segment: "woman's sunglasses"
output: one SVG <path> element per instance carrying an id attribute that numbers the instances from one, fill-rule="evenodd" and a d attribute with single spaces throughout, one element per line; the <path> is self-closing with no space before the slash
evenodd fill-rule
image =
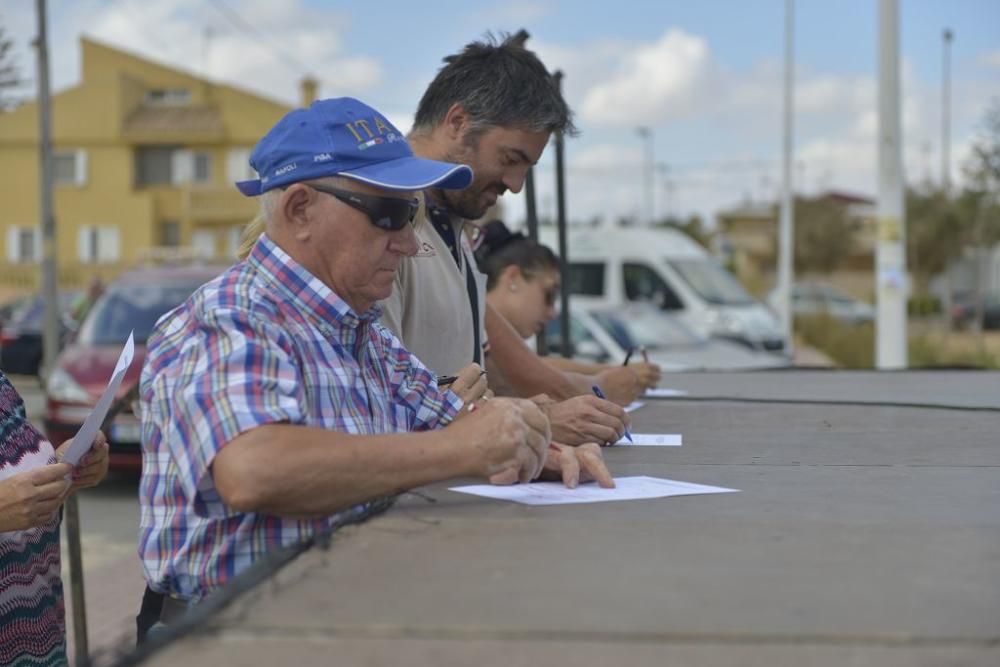
<path id="1" fill-rule="evenodd" d="M 397 231 L 412 223 L 416 215 L 419 204 L 418 199 L 404 199 L 364 194 L 323 185 L 306 184 L 315 190 L 332 196 L 355 209 L 366 214 L 374 225 L 379 228 L 385 230 Z"/>

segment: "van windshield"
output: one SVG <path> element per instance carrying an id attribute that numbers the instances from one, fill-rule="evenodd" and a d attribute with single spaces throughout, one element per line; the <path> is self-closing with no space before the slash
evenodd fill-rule
<path id="1" fill-rule="evenodd" d="M 700 295 L 706 302 L 716 305 L 749 305 L 756 302 L 735 278 L 711 259 L 667 259 L 666 261 L 696 293 Z"/>

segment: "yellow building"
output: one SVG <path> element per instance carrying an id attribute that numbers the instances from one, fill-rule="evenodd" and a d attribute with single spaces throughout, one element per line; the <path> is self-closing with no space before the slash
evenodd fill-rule
<path id="1" fill-rule="evenodd" d="M 236 180 L 254 177 L 247 161 L 253 145 L 290 107 L 226 85 L 221 85 L 83 38 L 81 83 L 52 96 L 52 133 L 55 181 L 54 194 L 60 286 L 83 286 L 95 275 L 107 280 L 123 268 L 156 254 L 186 253 L 220 261 L 232 259 L 242 228 L 257 211 L 254 200 L 243 197 L 232 184 Z M 37 105 L 32 102 L 0 116 L 0 228 L 4 251 L 0 260 L 0 285 L 28 289 L 37 286 L 41 253 Z M 315 95 L 315 83 L 303 81 L 303 103 Z"/>

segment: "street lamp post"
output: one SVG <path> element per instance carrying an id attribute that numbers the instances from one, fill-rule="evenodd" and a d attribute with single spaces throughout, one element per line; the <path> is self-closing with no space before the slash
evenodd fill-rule
<path id="1" fill-rule="evenodd" d="M 950 192 L 950 77 L 950 48 L 954 33 L 949 29 L 945 29 L 942 34 L 942 88 L 941 163 L 941 186 L 946 195 Z"/>
<path id="2" fill-rule="evenodd" d="M 794 0 L 786 0 L 785 23 L 785 57 L 783 119 L 782 193 L 780 206 L 777 290 L 777 299 L 779 314 L 788 352 L 793 353 L 793 314 L 791 306 L 793 279 L 794 233 L 794 219 L 792 195 L 793 109 L 794 65 Z"/>
<path id="3" fill-rule="evenodd" d="M 876 292 L 877 296 L 876 345 L 876 364 L 878 369 L 905 369 L 908 363 L 906 305 L 908 286 L 905 251 L 905 214 L 903 188 L 899 61 L 899 27 L 898 0 L 880 0 L 879 17 L 879 63 L 878 210 L 878 240 L 876 258 Z"/>
<path id="4" fill-rule="evenodd" d="M 644 199 L 645 215 L 639 217 L 646 221 L 649 226 L 653 225 L 655 221 L 654 182 L 654 172 L 655 168 L 653 138 L 653 132 L 651 128 L 647 126 L 641 126 L 636 128 L 636 132 L 644 141 L 644 164 L 643 168 L 644 186 Z"/>

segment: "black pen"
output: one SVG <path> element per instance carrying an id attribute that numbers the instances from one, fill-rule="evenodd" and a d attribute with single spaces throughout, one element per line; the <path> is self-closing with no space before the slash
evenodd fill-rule
<path id="1" fill-rule="evenodd" d="M 623 363 L 622 366 L 627 366 L 633 353 L 634 349 L 635 348 L 629 348 Z"/>
<path id="2" fill-rule="evenodd" d="M 458 379 L 458 376 L 441 376 L 436 378 L 436 381 L 439 387 L 452 384 Z M 486 374 L 486 370 L 481 370 L 479 374 L 481 376 Z"/>

